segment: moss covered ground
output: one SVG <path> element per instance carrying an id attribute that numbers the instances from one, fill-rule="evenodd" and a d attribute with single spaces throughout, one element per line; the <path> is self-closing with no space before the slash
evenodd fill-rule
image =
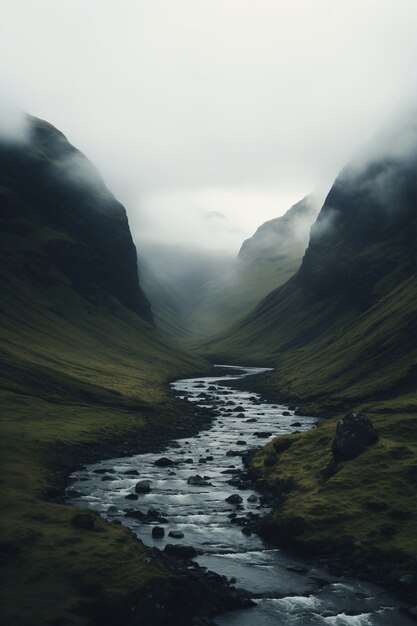
<path id="1" fill-rule="evenodd" d="M 284 438 L 277 438 L 258 452 L 251 464 L 272 491 L 282 499 L 282 505 L 264 522 L 263 531 L 275 544 L 295 547 L 305 553 L 329 557 L 339 564 L 339 570 L 352 566 L 354 572 L 389 585 L 399 591 L 413 591 L 399 582 L 402 576 L 415 573 L 415 555 L 417 551 L 417 502 L 415 496 L 417 470 L 416 415 L 393 411 L 392 406 L 372 403 L 361 407 L 371 419 L 380 436 L 379 442 L 354 459 L 338 465 L 335 473 L 326 474 L 326 468 L 332 459 L 331 444 L 334 435 L 337 417 L 325 421 L 316 429 L 311 432 L 284 437 L 293 444 L 286 450 L 276 455 L 274 446 Z M 276 456 L 273 464 L 264 461 L 272 454 Z"/>
<path id="2" fill-rule="evenodd" d="M 54 500 L 63 487 L 63 479 L 73 467 L 89 460 L 92 454 L 104 457 L 117 450 L 121 442 L 132 442 L 138 447 L 155 444 L 180 427 L 187 428 L 193 418 L 167 393 L 166 382 L 171 379 L 210 368 L 206 362 L 183 353 L 175 343 L 165 339 L 152 327 L 103 291 L 94 293 L 94 301 L 83 298 L 74 291 L 63 276 L 52 267 L 39 271 L 40 263 L 38 256 L 28 266 L 27 257 L 42 250 L 42 241 L 66 237 L 64 232 L 43 232 L 29 238 L 2 236 L 0 321 L 2 326 L 0 346 L 1 511 L 0 574 L 0 610 L 4 626 L 28 626 L 103 623 L 117 609 L 120 618 L 129 605 L 128 599 L 154 577 L 173 575 L 125 530 L 98 520 L 93 531 L 76 529 L 69 523 L 77 509 Z"/>

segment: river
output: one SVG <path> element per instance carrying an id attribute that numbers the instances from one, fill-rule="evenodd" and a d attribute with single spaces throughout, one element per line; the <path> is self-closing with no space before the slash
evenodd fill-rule
<path id="1" fill-rule="evenodd" d="M 171 385 L 177 395 L 201 407 L 213 407 L 219 412 L 211 427 L 193 437 L 175 440 L 164 451 L 108 460 L 87 466 L 73 474 L 68 500 L 82 507 L 96 510 L 109 521 L 118 520 L 133 532 L 147 545 L 163 549 L 168 542 L 193 546 L 198 552 L 197 561 L 200 565 L 236 581 L 235 586 L 249 590 L 255 595 L 256 607 L 222 614 L 214 620 L 220 626 L 305 626 L 316 625 L 339 626 L 411 626 L 414 622 L 400 611 L 402 603 L 378 586 L 349 578 L 336 577 L 315 563 L 299 559 L 267 544 L 258 536 L 233 521 L 237 517 L 268 513 L 268 506 L 254 489 L 238 489 L 228 483 L 234 471 L 242 469 L 242 460 L 238 453 L 267 442 L 273 436 L 315 428 L 318 420 L 310 416 L 295 415 L 288 407 L 264 402 L 257 393 L 232 388 L 230 381 L 265 372 L 266 368 L 235 367 L 217 366 L 219 375 L 178 380 Z M 159 521 L 140 520 L 125 513 L 139 511 L 145 513 L 151 508 L 160 511 Z M 136 482 L 149 479 L 151 489 L 150 493 L 135 494 Z M 154 538 L 151 531 L 154 526 L 164 527 L 165 537 Z M 188 479 L 196 474 L 203 478 L 203 485 L 188 484 Z M 236 493 L 242 498 L 242 503 L 230 504 L 225 499 Z M 162 456 L 175 463 L 171 466 L 154 465 Z M 169 532 L 182 533 L 183 537 L 168 537 Z"/>

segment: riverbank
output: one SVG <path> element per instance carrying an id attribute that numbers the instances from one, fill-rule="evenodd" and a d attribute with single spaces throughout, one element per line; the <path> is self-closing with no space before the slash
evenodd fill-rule
<path id="1" fill-rule="evenodd" d="M 130 625 L 142 622 L 144 614 L 150 626 L 191 623 L 193 617 L 200 616 L 206 620 L 215 613 L 247 604 L 247 599 L 237 593 L 223 580 L 209 580 L 196 566 L 189 572 L 189 563 L 182 564 L 146 547 L 125 528 L 107 523 L 94 513 L 87 525 L 77 524 L 78 509 L 63 502 L 62 494 L 71 471 L 87 462 L 114 455 L 161 449 L 173 438 L 183 435 L 193 435 L 210 424 L 213 416 L 209 410 L 199 411 L 166 393 L 163 402 L 135 408 L 121 398 L 104 401 L 68 398 L 53 402 L 43 398 L 3 391 L 2 439 L 1 570 L 2 582 L 0 596 L 2 622 L 5 626 L 51 624 L 85 626 L 95 624 Z"/>
<path id="2" fill-rule="evenodd" d="M 314 427 L 316 420 L 308 416 L 297 416 L 285 406 L 263 402 L 257 393 L 234 389 L 227 369 L 220 368 L 217 376 L 180 380 L 172 384 L 177 394 L 198 409 L 215 408 L 218 414 L 209 428 L 192 437 L 181 437 L 171 443 L 161 454 L 151 452 L 129 456 L 124 455 L 91 464 L 74 473 L 71 488 L 67 493 L 70 500 L 89 511 L 94 511 L 113 523 L 125 525 L 149 547 L 158 547 L 163 553 L 175 550 L 193 553 L 198 564 L 250 591 L 256 604 L 250 611 L 236 611 L 216 617 L 215 622 L 221 625 L 253 626 L 274 623 L 304 624 L 313 618 L 315 624 L 328 624 L 327 618 L 343 619 L 343 615 L 355 615 L 366 621 L 366 615 L 371 612 L 374 623 L 382 626 L 395 617 L 398 624 L 409 626 L 410 621 L 399 612 L 405 604 L 395 600 L 382 589 L 344 577 L 336 577 L 309 559 L 303 560 L 274 548 L 253 532 L 258 519 L 268 511 L 268 505 L 276 503 L 256 493 L 241 472 L 241 460 L 247 451 L 263 440 L 271 440 L 274 432 L 289 435 L 300 422 L 299 429 L 306 431 Z M 240 368 L 239 376 L 255 373 L 253 369 Z"/>
<path id="3" fill-rule="evenodd" d="M 407 407 L 402 399 L 397 403 L 395 399 L 353 403 L 347 399 L 323 399 L 322 408 L 319 399 L 305 399 L 280 393 L 270 388 L 267 374 L 262 377 L 253 377 L 245 382 L 246 386 L 270 401 L 284 401 L 297 407 L 296 413 L 309 413 L 324 418 L 316 430 L 275 439 L 255 454 L 248 465 L 256 488 L 271 494 L 274 499 L 274 512 L 260 523 L 259 530 L 268 541 L 280 547 L 293 550 L 304 556 L 319 558 L 337 575 L 355 576 L 375 582 L 416 603 L 417 561 L 417 505 L 415 497 L 417 444 L 415 440 L 416 418 L 414 409 Z M 380 437 L 378 442 L 356 458 L 337 465 L 333 474 L 327 474 L 326 469 L 332 460 L 331 445 L 338 420 L 352 410 L 364 412 L 372 421 Z M 242 381 L 234 381 L 233 386 L 240 388 Z"/>

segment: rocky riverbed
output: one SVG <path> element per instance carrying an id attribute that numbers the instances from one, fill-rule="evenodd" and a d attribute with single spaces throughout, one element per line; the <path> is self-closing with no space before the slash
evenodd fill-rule
<path id="1" fill-rule="evenodd" d="M 214 622 L 220 626 L 320 625 L 357 626 L 412 625 L 412 620 L 402 612 L 402 604 L 379 587 L 349 578 L 336 577 L 315 563 L 301 560 L 268 545 L 256 533 L 257 520 L 270 510 L 271 500 L 255 491 L 244 470 L 242 459 L 250 450 L 277 435 L 316 428 L 318 418 L 296 414 L 296 408 L 264 402 L 256 392 L 233 388 L 232 381 L 268 370 L 260 368 L 230 368 L 218 365 L 218 375 L 180 380 L 171 384 L 177 396 L 194 404 L 200 411 L 215 409 L 217 415 L 209 427 L 190 438 L 185 437 L 172 442 L 160 453 L 147 453 L 95 463 L 73 473 L 66 499 L 80 506 L 97 511 L 112 523 L 125 525 L 147 545 L 162 550 L 167 558 L 180 564 L 187 584 L 187 574 L 200 580 L 200 589 L 232 587 L 248 591 L 230 596 L 218 607 L 249 606 L 218 615 Z M 198 617 L 196 624 L 210 623 L 208 615 Z"/>

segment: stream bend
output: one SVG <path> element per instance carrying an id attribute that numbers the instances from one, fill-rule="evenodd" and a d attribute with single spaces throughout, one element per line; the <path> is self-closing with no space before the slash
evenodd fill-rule
<path id="1" fill-rule="evenodd" d="M 239 489 L 228 482 L 242 469 L 241 453 L 253 447 L 262 445 L 274 436 L 312 429 L 319 420 L 310 416 L 295 415 L 287 406 L 263 402 L 257 393 L 232 388 L 230 381 L 265 372 L 268 368 L 217 366 L 219 375 L 178 380 L 171 385 L 176 394 L 200 407 L 214 407 L 218 414 L 211 427 L 195 436 L 174 441 L 162 453 L 148 453 L 94 463 L 73 474 L 67 500 L 84 508 L 93 509 L 110 521 L 118 520 L 130 529 L 147 545 L 163 549 L 167 543 L 193 546 L 199 554 L 196 560 L 200 565 L 236 581 L 235 585 L 256 594 L 255 608 L 229 612 L 216 618 L 218 626 L 308 626 L 312 625 L 343 626 L 411 626 L 413 621 L 400 612 L 401 603 L 378 586 L 351 579 L 334 577 L 323 568 L 293 557 L 268 545 L 248 528 L 233 521 L 240 517 L 263 515 L 269 510 L 259 493 L 250 488 Z M 150 493 L 135 493 L 136 484 L 141 481 L 150 481 Z M 165 537 L 153 538 L 151 530 L 156 526 L 164 527 Z M 239 496 L 237 505 L 225 501 L 230 495 Z M 198 474 L 203 480 L 193 485 L 187 481 Z M 162 457 L 166 458 L 174 464 L 154 465 Z"/>

